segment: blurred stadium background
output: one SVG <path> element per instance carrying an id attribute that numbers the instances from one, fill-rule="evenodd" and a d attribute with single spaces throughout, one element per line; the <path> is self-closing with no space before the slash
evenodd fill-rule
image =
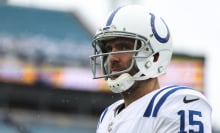
<path id="1" fill-rule="evenodd" d="M 98 8 L 88 9 L 86 13 L 81 10 L 86 8 L 84 4 L 96 4 L 91 2 L 90 3 L 80 2 L 76 0 L 71 2 L 71 4 L 62 4 L 58 2 L 53 6 L 47 6 L 54 2 L 50 0 L 39 1 L 29 0 L 0 0 L 0 133 L 94 133 L 99 115 L 105 107 L 121 97 L 111 93 L 107 88 L 103 80 L 93 80 L 88 58 L 93 53 L 90 44 L 97 25 L 92 24 L 95 20 L 99 24 L 98 20 L 92 18 L 93 14 L 88 14 L 89 11 L 93 12 L 101 12 L 95 17 L 102 17 L 100 14 L 106 13 L 114 7 L 124 3 L 125 1 L 118 2 L 109 0 L 104 3 L 99 0 L 95 1 L 102 3 L 101 7 L 109 7 L 102 11 Z M 210 94 L 207 88 L 207 58 L 206 54 L 196 54 L 186 50 L 182 53 L 177 47 L 174 51 L 174 55 L 167 75 L 161 77 L 161 85 L 178 84 L 193 86 L 206 95 Z M 213 133 L 219 133 L 219 128 L 215 122 L 213 128 Z M 142 3 L 138 0 L 132 3 Z M 127 1 L 129 4 L 133 1 Z"/>

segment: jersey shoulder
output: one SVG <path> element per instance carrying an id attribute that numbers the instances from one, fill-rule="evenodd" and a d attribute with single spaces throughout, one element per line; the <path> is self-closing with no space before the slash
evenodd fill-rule
<path id="1" fill-rule="evenodd" d="M 203 132 L 207 133 L 211 133 L 211 114 L 212 110 L 210 105 L 208 101 L 204 95 L 202 93 L 195 89 L 185 86 L 169 86 L 156 91 L 156 92 L 153 96 L 145 111 L 144 116 L 146 119 L 150 119 L 154 120 L 153 129 L 153 130 L 158 132 L 159 133 L 167 132 L 171 133 L 176 132 L 181 132 L 196 131 L 203 133 Z"/>
<path id="2" fill-rule="evenodd" d="M 179 105 L 184 107 L 188 106 L 191 107 L 196 105 L 196 106 L 200 105 L 204 105 L 208 107 L 211 107 L 209 102 L 205 95 L 201 93 L 201 92 L 194 88 L 186 86 L 177 86 L 175 87 L 174 87 L 165 91 L 164 92 L 161 96 L 159 101 L 162 102 L 163 102 L 168 105 L 171 104 L 175 104 L 175 105 L 179 104 Z"/>
<path id="3" fill-rule="evenodd" d="M 195 89 L 190 87 L 184 86 L 169 86 L 160 89 L 153 95 L 151 100 L 144 114 L 145 117 L 147 117 L 151 116 L 156 117 L 157 116 L 159 112 L 165 112 L 163 111 L 173 112 L 173 110 L 185 109 L 189 109 L 193 107 L 196 108 L 201 108 L 205 107 L 211 110 L 211 107 L 207 99 L 202 93 Z"/>

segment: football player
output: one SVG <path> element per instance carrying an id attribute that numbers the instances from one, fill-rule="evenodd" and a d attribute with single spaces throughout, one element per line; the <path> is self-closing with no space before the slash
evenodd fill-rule
<path id="1" fill-rule="evenodd" d="M 121 94 L 122 100 L 117 101 L 105 109 L 101 115 L 97 127 L 97 133 L 211 133 L 211 107 L 204 95 L 192 87 L 173 85 L 164 87 L 160 87 L 158 79 L 159 76 L 165 74 L 172 55 L 172 43 L 171 34 L 166 24 L 163 19 L 148 11 L 145 8 L 138 5 L 127 5 L 129 6 L 120 7 L 115 10 L 108 16 L 107 20 L 102 28 L 98 29 L 96 34 L 92 43 L 94 50 L 94 55 L 90 56 L 90 60 L 95 80 L 96 78 L 105 78 L 106 81 L 109 88 L 112 92 Z M 101 70 L 103 74 L 99 74 Z"/>

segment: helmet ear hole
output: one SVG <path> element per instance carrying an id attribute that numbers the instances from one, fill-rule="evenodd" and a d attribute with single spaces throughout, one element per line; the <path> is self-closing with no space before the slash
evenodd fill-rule
<path id="1" fill-rule="evenodd" d="M 159 53 L 158 53 L 154 54 L 153 58 L 154 56 L 153 62 L 157 62 L 159 58 Z"/>

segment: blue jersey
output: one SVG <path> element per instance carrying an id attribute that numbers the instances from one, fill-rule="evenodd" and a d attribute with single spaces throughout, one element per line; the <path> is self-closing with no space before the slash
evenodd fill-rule
<path id="1" fill-rule="evenodd" d="M 163 88 L 154 91 L 144 96 L 133 102 L 125 108 L 120 111 L 120 108 L 124 106 L 124 101 L 120 100 L 114 103 L 105 109 L 101 115 L 97 127 L 97 133 L 211 133 L 211 107 L 204 95 L 197 91 L 191 88 L 183 86 L 171 86 Z"/>

